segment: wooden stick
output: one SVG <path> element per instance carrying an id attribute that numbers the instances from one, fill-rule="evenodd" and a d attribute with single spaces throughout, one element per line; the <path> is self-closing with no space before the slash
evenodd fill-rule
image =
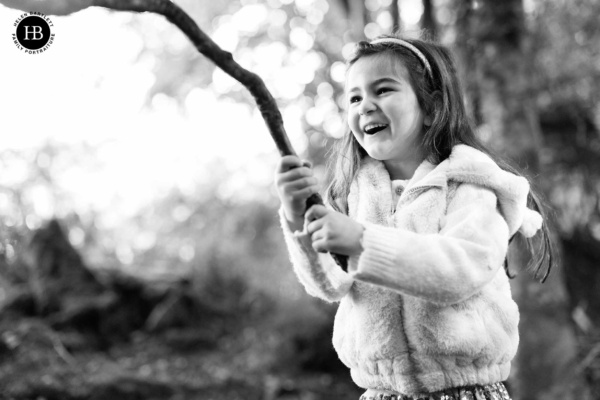
<path id="1" fill-rule="evenodd" d="M 7 7 L 28 12 L 38 12 L 47 15 L 58 15 L 56 16 L 68 15 L 89 7 L 93 5 L 93 0 L 0 0 L 0 3 Z"/>
<path id="2" fill-rule="evenodd" d="M 33 12 L 38 12 L 48 15 L 68 15 L 92 6 L 97 6 L 115 10 L 139 12 L 152 12 L 162 15 L 179 28 L 192 42 L 198 51 L 211 60 L 220 68 L 247 88 L 254 98 L 264 120 L 281 156 L 296 154 L 285 131 L 281 114 L 275 100 L 260 77 L 242 67 L 235 61 L 230 53 L 220 48 L 209 36 L 204 33 L 190 16 L 178 6 L 170 0 L 0 0 L 0 3 L 12 8 Z M 313 194 L 307 201 L 307 209 L 316 204 L 324 204 L 320 194 Z M 347 257 L 331 254 L 345 272 L 347 264 Z"/>
<path id="3" fill-rule="evenodd" d="M 254 98 L 281 155 L 295 155 L 284 128 L 282 117 L 275 100 L 260 77 L 242 67 L 235 61 L 230 53 L 221 49 L 211 38 L 202 31 L 191 17 L 178 6 L 169 0 L 92 0 L 95 5 L 117 10 L 140 12 L 152 12 L 162 15 L 184 32 L 186 36 L 190 39 L 198 51 L 211 60 L 220 68 L 247 88 Z"/>

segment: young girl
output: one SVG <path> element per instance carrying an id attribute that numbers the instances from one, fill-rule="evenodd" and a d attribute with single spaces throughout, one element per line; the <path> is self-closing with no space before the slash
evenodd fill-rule
<path id="1" fill-rule="evenodd" d="M 283 157 L 277 167 L 276 182 L 281 202 L 282 226 L 296 274 L 308 293 L 331 302 L 340 301 L 335 321 L 333 343 L 341 360 L 350 368 L 354 382 L 367 390 L 361 399 L 510 399 L 502 381 L 506 380 L 517 348 L 519 312 L 511 296 L 507 272 L 503 271 L 509 241 L 517 232 L 529 239 L 542 227 L 542 216 L 527 207 L 528 197 L 539 211 L 539 206 L 526 180 L 505 164 L 495 160 L 476 138 L 465 111 L 456 71 L 447 49 L 422 40 L 381 37 L 371 42 L 360 42 L 347 70 L 346 87 L 348 122 L 351 131 L 343 140 L 326 198 L 331 207 L 315 206 L 306 211 L 305 201 L 319 186 L 308 165 L 295 156 Z M 550 267 L 548 232 L 543 228 L 537 270 Z M 349 256 L 347 273 L 337 266 L 327 252 Z"/>

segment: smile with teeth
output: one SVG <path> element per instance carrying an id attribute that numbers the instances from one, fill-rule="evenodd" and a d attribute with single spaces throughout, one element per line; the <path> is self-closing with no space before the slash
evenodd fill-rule
<path id="1" fill-rule="evenodd" d="M 370 123 L 372 124 L 367 124 L 364 128 L 364 132 L 369 135 L 372 135 L 384 129 L 388 126 L 387 124 L 377 123 Z"/>

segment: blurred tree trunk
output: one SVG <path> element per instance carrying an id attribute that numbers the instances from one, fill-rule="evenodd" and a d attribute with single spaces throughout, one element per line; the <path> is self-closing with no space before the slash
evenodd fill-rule
<path id="1" fill-rule="evenodd" d="M 392 29 L 392 33 L 396 33 L 401 31 L 402 27 L 401 21 L 400 14 L 399 0 L 393 0 L 391 5 L 390 6 L 390 13 L 392 14 L 393 22 Z"/>
<path id="2" fill-rule="evenodd" d="M 346 0 L 348 5 L 348 29 L 351 41 L 356 41 L 365 40 L 364 28 L 370 21 L 369 11 L 367 9 L 364 1 L 360 1 L 354 0 L 355 1 Z M 337 0 L 342 2 L 345 0 Z"/>
<path id="3" fill-rule="evenodd" d="M 477 40 L 471 36 L 472 27 L 472 23 L 475 18 L 472 14 L 474 13 L 471 2 L 467 1 L 455 0 L 453 4 L 456 14 L 456 29 L 455 50 L 458 56 L 457 62 L 467 99 L 467 105 L 476 126 L 480 126 L 483 122 L 483 118 L 481 114 L 481 99 L 478 84 L 479 78 L 477 74 L 477 58 L 476 54 L 477 46 Z"/>
<path id="4" fill-rule="evenodd" d="M 481 136 L 492 149 L 514 161 L 533 178 L 539 175 L 540 167 L 537 151 L 541 148 L 542 139 L 538 116 L 531 87 L 535 72 L 531 70 L 533 49 L 529 47 L 521 0 L 479 0 L 476 8 L 472 2 L 456 0 L 455 4 L 458 10 L 457 31 L 457 48 L 462 67 L 469 71 L 466 88 L 471 99 L 470 108 L 474 109 Z M 513 292 L 521 311 L 520 331 L 521 341 L 517 356 L 513 363 L 513 372 L 509 381 L 514 400 L 571 399 L 571 394 L 557 395 L 566 385 L 564 380 L 575 358 L 577 348 L 568 308 L 568 299 L 561 270 L 555 270 L 543 286 L 523 272 L 512 282 Z M 513 271 L 521 271 L 527 260 L 527 252 L 520 243 L 508 258 Z"/>
<path id="5" fill-rule="evenodd" d="M 437 25 L 434 16 L 434 6 L 431 0 L 423 0 L 423 5 L 424 9 L 423 14 L 420 21 L 421 28 L 426 31 L 427 35 L 432 38 L 437 38 Z"/>

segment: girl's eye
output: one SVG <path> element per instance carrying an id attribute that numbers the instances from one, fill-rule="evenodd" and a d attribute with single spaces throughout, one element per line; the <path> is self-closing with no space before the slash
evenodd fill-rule
<path id="1" fill-rule="evenodd" d="M 377 89 L 377 94 L 381 94 L 391 91 L 391 89 L 386 87 L 382 87 L 382 88 Z"/>
<path id="2" fill-rule="evenodd" d="M 358 96 L 352 96 L 352 98 L 351 96 L 349 100 L 350 102 L 351 103 L 355 103 L 361 100 L 362 99 Z"/>

